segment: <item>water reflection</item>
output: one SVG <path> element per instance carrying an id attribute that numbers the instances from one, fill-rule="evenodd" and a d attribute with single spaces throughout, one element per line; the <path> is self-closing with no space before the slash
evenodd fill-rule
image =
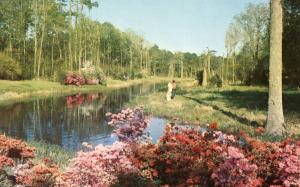
<path id="1" fill-rule="evenodd" d="M 116 137 L 112 135 L 113 128 L 107 125 L 105 114 L 107 112 L 116 112 L 120 111 L 124 104 L 138 95 L 150 93 L 154 92 L 162 87 L 164 85 L 141 85 L 100 93 L 77 94 L 64 97 L 53 97 L 42 99 L 38 99 L 28 102 L 18 103 L 0 108 L 0 131 L 11 136 L 21 138 L 27 140 L 43 140 L 47 142 L 59 145 L 73 150 L 77 150 L 81 148 L 81 142 L 86 141 L 91 142 L 95 145 L 100 143 L 105 144 L 112 144 L 116 139 Z"/>

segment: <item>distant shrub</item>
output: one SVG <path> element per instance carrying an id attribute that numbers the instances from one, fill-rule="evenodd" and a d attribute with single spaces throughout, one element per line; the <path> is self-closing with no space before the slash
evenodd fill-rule
<path id="1" fill-rule="evenodd" d="M 64 83 L 68 85 L 74 85 L 78 86 L 83 85 L 85 84 L 85 80 L 84 76 L 77 72 L 69 71 L 68 71 L 65 76 L 65 78 Z"/>
<path id="2" fill-rule="evenodd" d="M 149 76 L 147 70 L 142 70 L 140 71 L 136 74 L 136 78 L 145 78 Z"/>
<path id="3" fill-rule="evenodd" d="M 86 83 L 89 84 L 100 84 L 105 85 L 106 83 L 106 77 L 104 73 L 101 68 L 90 67 L 88 68 L 83 68 L 82 71 L 83 75 L 86 80 Z"/>
<path id="4" fill-rule="evenodd" d="M 124 76 L 125 72 L 129 72 L 128 68 L 124 67 L 125 68 L 120 69 L 120 67 L 115 66 L 111 65 L 113 66 L 106 67 L 103 69 L 105 73 L 105 75 L 111 77 L 112 79 L 123 80 L 124 78 Z"/>
<path id="5" fill-rule="evenodd" d="M 201 85 L 203 80 L 203 71 L 197 71 L 196 74 L 196 79 L 198 83 L 198 85 Z"/>
<path id="6" fill-rule="evenodd" d="M 21 77 L 22 71 L 20 65 L 12 58 L 2 53 L 0 53 L 0 79 L 4 79 L 13 80 L 19 79 Z"/>
<path id="7" fill-rule="evenodd" d="M 100 84 L 105 85 L 106 85 L 107 81 L 107 79 L 104 72 L 101 68 L 97 68 L 96 67 L 95 72 Z"/>
<path id="8" fill-rule="evenodd" d="M 209 85 L 212 86 L 222 87 L 223 83 L 219 75 L 217 74 L 216 74 L 210 78 L 209 81 Z"/>

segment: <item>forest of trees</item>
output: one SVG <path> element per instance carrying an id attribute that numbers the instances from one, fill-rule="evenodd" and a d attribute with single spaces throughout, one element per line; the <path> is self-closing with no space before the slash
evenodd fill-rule
<path id="1" fill-rule="evenodd" d="M 121 78 L 126 71 L 133 77 L 140 77 L 148 75 L 153 75 L 175 77 L 195 77 L 199 70 L 207 76 L 205 81 L 209 81 L 216 74 L 224 83 L 267 84 L 268 77 L 270 18 L 270 4 L 250 4 L 243 13 L 235 16 L 228 28 L 226 35 L 225 43 L 227 54 L 220 56 L 212 49 L 199 49 L 199 53 L 179 52 L 171 52 L 149 42 L 142 36 L 130 30 L 121 31 L 109 23 L 101 23 L 89 18 L 90 11 L 99 6 L 97 2 L 90 0 L 0 0 L 0 50 L 1 54 L 0 69 L 17 69 L 8 65 L 21 67 L 19 71 L 15 72 L 19 76 L 10 76 L 14 79 L 25 79 L 40 78 L 58 81 L 61 75 L 68 70 L 79 70 L 88 62 L 103 69 L 106 75 L 116 78 Z M 300 1 L 284 0 L 283 69 L 283 78 L 285 83 L 299 86 L 300 78 L 300 38 Z M 2 75 L 4 71 L 0 72 L 0 78 L 9 78 Z M 6 56 L 13 59 L 5 60 Z"/>
<path id="2" fill-rule="evenodd" d="M 250 4 L 245 11 L 239 15 L 235 16 L 227 31 L 226 36 L 225 44 L 227 51 L 229 65 L 232 73 L 229 76 L 229 80 L 236 81 L 240 81 L 247 84 L 268 84 L 269 53 L 270 49 L 269 43 L 270 39 L 270 4 Z M 283 0 L 283 78 L 283 82 L 287 85 L 300 86 L 300 37 L 300 1 L 288 0 Z"/>

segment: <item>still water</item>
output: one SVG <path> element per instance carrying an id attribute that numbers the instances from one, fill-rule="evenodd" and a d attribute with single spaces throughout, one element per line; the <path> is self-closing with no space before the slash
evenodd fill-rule
<path id="1" fill-rule="evenodd" d="M 42 140 L 48 143 L 58 145 L 73 150 L 78 150 L 82 148 L 82 142 L 89 142 L 94 145 L 101 144 L 109 145 L 118 139 L 112 134 L 113 127 L 108 126 L 105 114 L 109 112 L 117 113 L 123 108 L 125 103 L 130 101 L 139 95 L 143 95 L 155 92 L 161 90 L 165 85 L 145 84 L 147 85 L 138 85 L 130 87 L 99 93 L 76 94 L 62 97 L 54 97 L 40 98 L 25 102 L 16 103 L 8 106 L 0 107 L 0 132 L 10 136 L 20 138 L 24 140 Z M 163 133 L 165 121 L 159 118 L 151 118 L 149 126 L 147 130 L 152 138 L 155 143 Z"/>

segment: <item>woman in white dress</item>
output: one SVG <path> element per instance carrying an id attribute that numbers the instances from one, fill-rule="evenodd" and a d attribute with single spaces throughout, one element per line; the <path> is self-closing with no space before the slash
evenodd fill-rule
<path id="1" fill-rule="evenodd" d="M 168 90 L 166 95 L 167 101 L 170 101 L 171 99 L 173 86 L 171 82 L 169 82 L 168 85 Z"/>

